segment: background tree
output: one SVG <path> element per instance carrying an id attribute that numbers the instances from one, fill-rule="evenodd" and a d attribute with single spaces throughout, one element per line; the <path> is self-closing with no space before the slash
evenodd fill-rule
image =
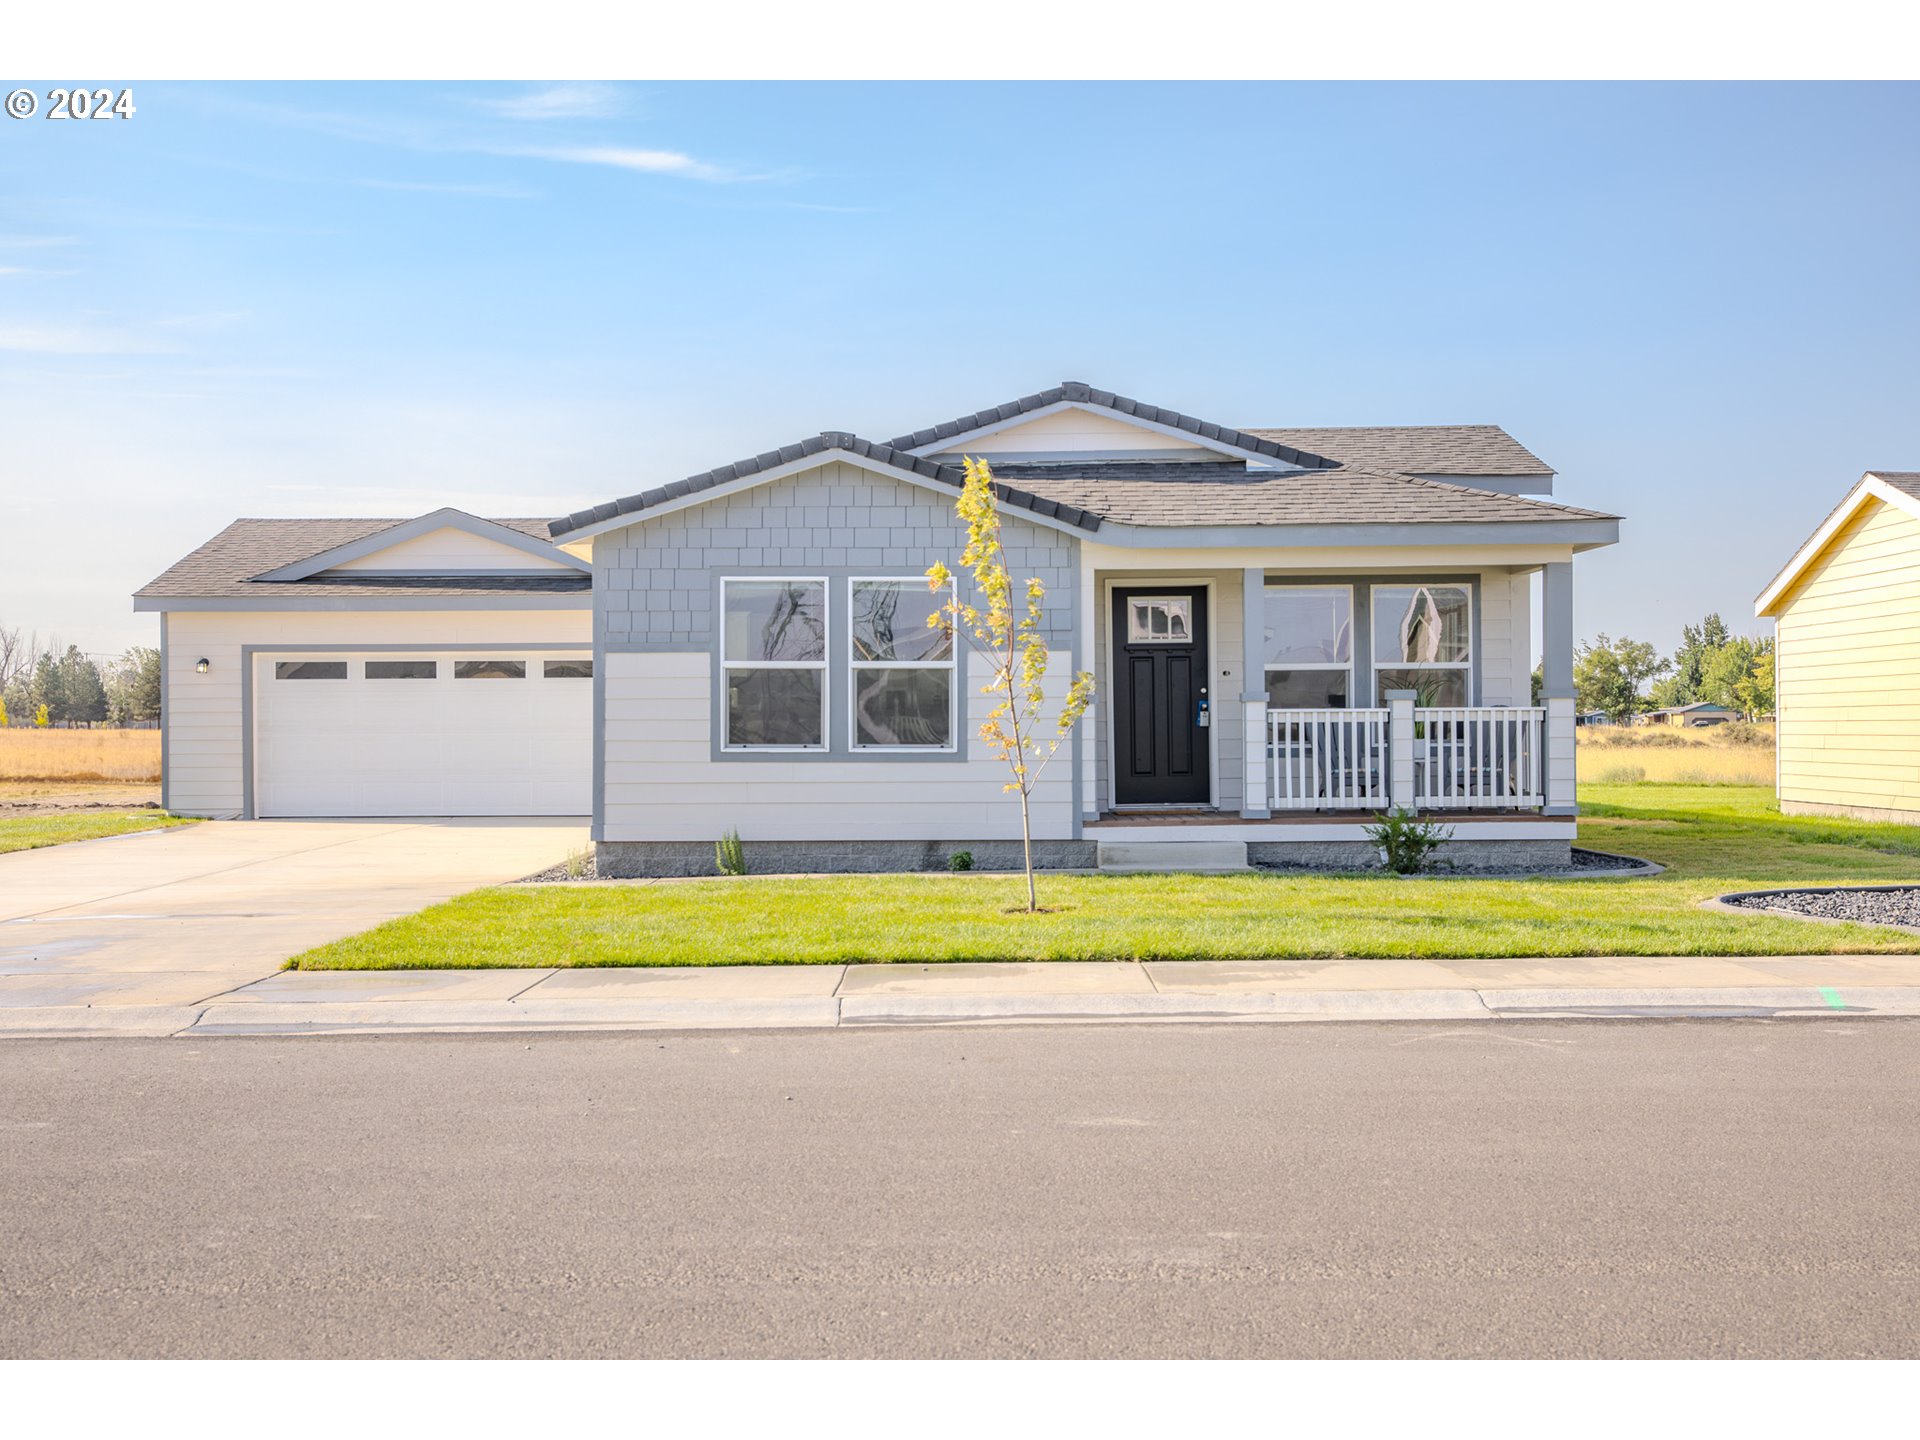
<path id="1" fill-rule="evenodd" d="M 107 718 L 107 697 L 98 665 L 75 646 L 70 645 L 57 664 L 61 700 L 65 713 L 54 717 L 69 724 L 102 722 Z"/>
<path id="2" fill-rule="evenodd" d="M 928 624 L 964 638 L 989 667 L 989 680 L 980 693 L 999 697 L 977 733 L 984 744 L 1007 762 L 1013 777 L 1003 790 L 1019 794 L 1028 913 L 1037 911 L 1030 819 L 1031 795 L 1039 777 L 1092 701 L 1095 676 L 1089 671 L 1076 674 L 1050 727 L 1044 713 L 1049 650 L 1042 630 L 1044 586 L 1037 577 L 1025 581 L 1024 608 L 1016 614 L 1013 586 L 1004 549 L 992 473 L 988 464 L 967 456 L 964 485 L 955 510 L 967 527 L 968 541 L 958 564 L 971 571 L 978 604 L 963 603 L 948 567 L 938 562 L 926 572 L 931 591 L 949 597 L 928 620 Z"/>
<path id="3" fill-rule="evenodd" d="M 36 724 L 40 724 L 36 713 L 44 708 L 48 713 L 48 723 L 56 723 L 64 719 L 65 708 L 58 662 L 52 651 L 44 651 L 35 660 L 31 674 L 29 693 L 29 701 L 36 714 Z"/>
<path id="4" fill-rule="evenodd" d="M 133 646 L 108 667 L 102 676 L 107 696 L 107 716 L 116 726 L 158 721 L 160 714 L 161 677 L 159 652 L 151 647 Z"/>
<path id="5" fill-rule="evenodd" d="M 1651 644 L 1623 638 L 1615 642 L 1602 632 L 1595 641 L 1581 646 L 1575 658 L 1574 675 L 1577 708 L 1581 711 L 1599 710 L 1618 723 L 1624 723 L 1647 705 L 1640 687 L 1668 667 Z"/>

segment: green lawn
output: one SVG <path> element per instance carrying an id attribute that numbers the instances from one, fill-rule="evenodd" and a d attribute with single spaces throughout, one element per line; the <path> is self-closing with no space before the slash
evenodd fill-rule
<path id="1" fill-rule="evenodd" d="M 40 848 L 74 841 L 95 839 L 193 823 L 190 819 L 152 810 L 98 811 L 59 813 L 0 818 L 0 853 Z"/>
<path id="2" fill-rule="evenodd" d="M 1019 914 L 1020 881 L 1000 876 L 904 876 L 713 880 L 682 884 L 483 889 L 294 958 L 289 968 L 338 969 L 764 964 L 859 961 L 1036 960 L 1920 952 L 1920 936 L 1862 926 L 1832 926 L 1699 910 L 1697 900 L 1728 891 L 1779 884 L 1920 880 L 1920 828 L 1780 816 L 1768 789 L 1752 787 L 1584 786 L 1582 844 L 1659 861 L 1668 873 L 1639 880 L 1494 881 L 1363 876 L 1054 876 L 1041 880 L 1044 916 Z"/>

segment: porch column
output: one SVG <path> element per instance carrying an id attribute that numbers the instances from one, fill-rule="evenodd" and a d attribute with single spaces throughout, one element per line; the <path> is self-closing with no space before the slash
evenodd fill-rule
<path id="1" fill-rule="evenodd" d="M 1388 728 L 1389 763 L 1388 770 L 1388 800 L 1391 808 L 1416 813 L 1414 753 L 1414 713 L 1419 692 L 1409 689 L 1394 689 L 1385 692 L 1386 707 L 1389 711 Z"/>
<path id="2" fill-rule="evenodd" d="M 1098 791 L 1098 752 L 1105 742 L 1099 714 L 1101 699 L 1096 685 L 1094 696 L 1088 705 L 1074 735 L 1075 758 L 1079 767 L 1077 791 L 1080 817 L 1083 823 L 1097 820 L 1101 809 L 1101 798 Z M 1078 622 L 1073 669 L 1098 672 L 1098 592 L 1093 566 L 1083 558 L 1078 576 L 1077 615 Z"/>
<path id="3" fill-rule="evenodd" d="M 1559 815 L 1577 814 L 1575 783 L 1575 705 L 1573 677 L 1574 634 L 1572 561 L 1548 563 L 1543 568 L 1542 618 L 1543 622 L 1543 702 L 1545 709 L 1545 813 Z"/>
<path id="4" fill-rule="evenodd" d="M 1262 820 L 1271 818 L 1267 748 L 1269 732 L 1267 717 L 1268 698 L 1264 687 L 1265 657 L 1265 571 L 1261 568 L 1243 569 L 1242 591 L 1243 611 L 1242 621 L 1243 645 L 1240 698 L 1243 709 L 1243 778 L 1240 815 L 1245 819 Z"/>

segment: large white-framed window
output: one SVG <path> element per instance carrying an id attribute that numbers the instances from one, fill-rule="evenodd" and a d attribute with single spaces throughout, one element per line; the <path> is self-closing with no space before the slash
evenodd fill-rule
<path id="1" fill-rule="evenodd" d="M 1467 582 L 1374 585 L 1372 592 L 1372 642 L 1373 704 L 1384 705 L 1387 690 L 1408 689 L 1417 692 L 1419 706 L 1463 706 L 1471 703 L 1471 674 L 1473 638 L 1473 589 Z"/>
<path id="2" fill-rule="evenodd" d="M 827 689 L 828 581 L 820 577 L 728 577 L 721 580 L 721 656 L 724 691 L 723 750 L 817 751 L 827 749 Z"/>
<path id="3" fill-rule="evenodd" d="M 1268 583 L 1264 592 L 1264 684 L 1270 708 L 1347 708 L 1352 704 L 1354 587 L 1349 585 Z"/>
<path id="4" fill-rule="evenodd" d="M 953 751 L 956 745 L 958 700 L 956 638 L 944 623 L 928 624 L 953 597 L 952 587 L 931 592 L 924 577 L 853 577 L 849 582 L 849 747 L 854 751 Z"/>

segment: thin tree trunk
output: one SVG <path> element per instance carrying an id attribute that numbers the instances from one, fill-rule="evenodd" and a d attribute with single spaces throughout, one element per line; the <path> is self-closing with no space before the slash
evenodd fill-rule
<path id="1" fill-rule="evenodd" d="M 1037 902 L 1031 842 L 1029 814 L 1029 796 L 1024 785 L 1020 792 L 1022 809 L 1023 843 L 1028 904 L 1029 914 L 1037 912 Z"/>

